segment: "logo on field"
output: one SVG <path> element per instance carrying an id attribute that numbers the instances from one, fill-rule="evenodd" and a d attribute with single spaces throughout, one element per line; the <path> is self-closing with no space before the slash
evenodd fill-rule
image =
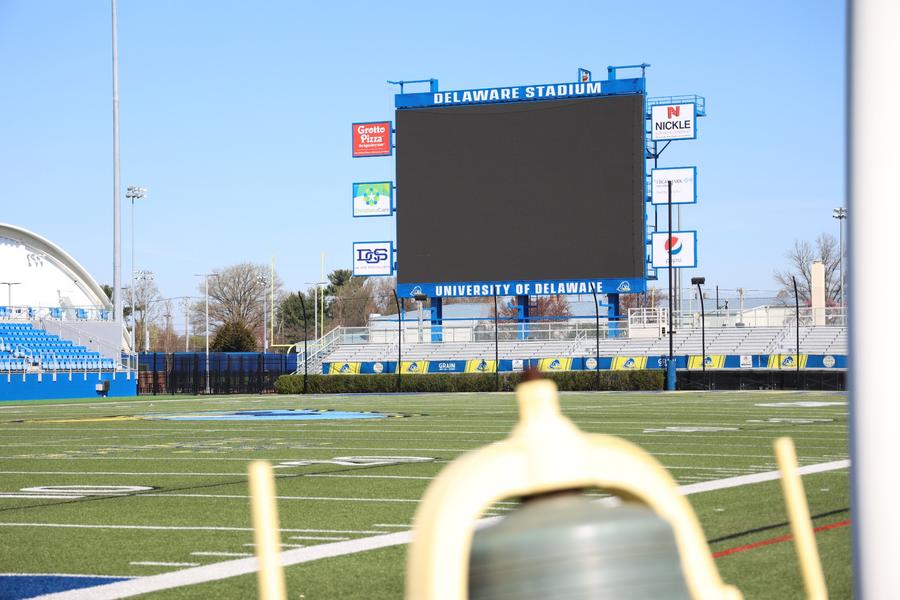
<path id="1" fill-rule="evenodd" d="M 388 250 L 384 248 L 369 249 L 363 248 L 359 248 L 357 251 L 357 260 L 369 264 L 377 264 L 383 261 L 388 260 L 389 256 Z"/>
<path id="2" fill-rule="evenodd" d="M 559 359 L 555 359 L 548 365 L 548 369 L 553 370 L 557 370 L 561 368 L 561 363 Z"/>
<path id="3" fill-rule="evenodd" d="M 592 370 L 596 369 L 598 365 L 598 361 L 594 358 L 587 358 L 585 361 L 585 365 L 586 369 Z"/>
<path id="4" fill-rule="evenodd" d="M 383 364 L 380 362 L 375 362 L 373 366 L 373 372 L 379 374 L 383 372 L 384 368 Z"/>
<path id="5" fill-rule="evenodd" d="M 823 366 L 827 368 L 831 368 L 835 366 L 836 362 L 836 360 L 834 356 L 830 355 L 826 355 L 823 359 Z"/>
<path id="6" fill-rule="evenodd" d="M 420 286 L 416 285 L 417 286 L 414 286 L 410 292 L 410 296 L 415 296 L 424 294 L 423 293 L 422 289 Z"/>
<path id="7" fill-rule="evenodd" d="M 683 248 L 682 240 L 676 236 L 672 236 L 670 240 L 666 238 L 664 245 L 664 249 L 670 253 L 670 254 L 675 255 L 681 252 Z"/>
<path id="8" fill-rule="evenodd" d="M 630 292 L 631 290 L 630 283 L 626 281 L 622 281 L 617 288 L 618 293 L 619 292 Z"/>

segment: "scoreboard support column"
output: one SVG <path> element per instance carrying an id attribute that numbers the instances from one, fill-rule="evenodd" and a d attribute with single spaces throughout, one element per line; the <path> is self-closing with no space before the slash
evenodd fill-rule
<path id="1" fill-rule="evenodd" d="M 607 302 L 608 312 L 607 316 L 608 320 L 608 332 L 609 337 L 619 337 L 620 333 L 619 325 L 620 313 L 620 294 L 616 293 L 607 295 Z"/>
<path id="2" fill-rule="evenodd" d="M 442 322 L 443 316 L 442 297 L 431 297 L 430 302 L 431 340 L 434 343 L 438 343 L 443 341 Z"/>
<path id="3" fill-rule="evenodd" d="M 518 332 L 518 340 L 526 340 L 528 336 L 528 323 L 530 319 L 529 300 L 529 295 L 516 295 L 517 311 L 517 322 L 519 323 Z"/>

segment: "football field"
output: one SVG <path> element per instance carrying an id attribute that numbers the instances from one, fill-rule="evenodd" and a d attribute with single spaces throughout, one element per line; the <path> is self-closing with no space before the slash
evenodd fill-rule
<path id="1" fill-rule="evenodd" d="M 311 599 L 349 598 L 382 599 L 402 597 L 406 545 L 416 505 L 430 482 L 445 465 L 463 453 L 505 437 L 516 422 L 517 410 L 513 393 L 308 396 L 147 397 L 105 400 L 10 402 L 0 406 L 0 599 L 25 598 L 65 590 L 70 598 L 100 597 L 89 587 L 109 583 L 121 591 L 106 597 L 201 598 L 251 598 L 256 594 L 246 468 L 249 460 L 268 459 L 275 466 L 282 538 L 290 565 L 286 569 L 289 597 Z M 656 456 L 682 486 L 699 517 L 723 578 L 741 588 L 746 598 L 802 598 L 802 587 L 777 476 L 771 440 L 782 435 L 795 438 L 831 598 L 851 598 L 851 576 L 846 394 L 786 392 L 562 393 L 562 411 L 585 431 L 623 436 Z M 516 498 L 496 505 L 485 516 L 501 516 L 516 508 Z"/>

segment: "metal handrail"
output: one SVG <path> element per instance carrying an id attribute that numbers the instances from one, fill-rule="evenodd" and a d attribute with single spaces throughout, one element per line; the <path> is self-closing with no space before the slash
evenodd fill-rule
<path id="1" fill-rule="evenodd" d="M 129 353 L 129 362 L 134 361 L 134 364 L 123 364 L 121 347 L 98 340 L 91 334 L 71 324 L 56 320 L 46 321 L 42 319 L 40 321 L 42 328 L 49 332 L 46 325 L 50 324 L 54 327 L 58 327 L 61 334 L 64 329 L 74 334 L 74 340 L 71 335 L 67 335 L 73 342 L 77 340 L 77 344 L 84 347 L 95 351 L 102 355 L 108 355 L 114 359 L 115 371 L 121 368 L 125 370 L 136 370 L 136 353 Z M 90 341 L 86 343 L 82 341 L 82 337 L 87 337 Z"/>
<path id="2" fill-rule="evenodd" d="M 0 316 L 0 320 L 26 320 L 31 321 L 49 319 L 56 321 L 70 320 L 75 321 L 88 321 L 107 322 L 112 320 L 112 310 L 93 306 L 40 306 L 18 305 L 0 305 L 5 310 Z"/>

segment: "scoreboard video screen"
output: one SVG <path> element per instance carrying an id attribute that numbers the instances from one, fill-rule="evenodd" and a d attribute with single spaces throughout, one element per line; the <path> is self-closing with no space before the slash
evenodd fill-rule
<path id="1" fill-rule="evenodd" d="M 397 283 L 623 278 L 644 277 L 644 95 L 633 94 L 559 100 L 402 109 L 396 113 L 397 249 Z"/>

